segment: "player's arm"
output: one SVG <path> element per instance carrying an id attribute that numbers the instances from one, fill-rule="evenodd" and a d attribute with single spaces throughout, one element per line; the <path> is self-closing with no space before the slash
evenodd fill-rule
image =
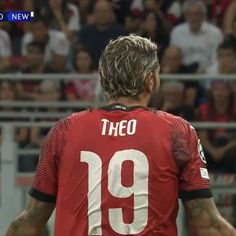
<path id="1" fill-rule="evenodd" d="M 209 176 L 206 167 L 206 161 L 200 141 L 195 130 L 185 121 L 179 118 L 176 123 L 172 126 L 173 150 L 180 173 L 179 177 L 180 189 L 180 197 L 182 200 L 185 207 L 191 231 L 191 236 L 236 236 L 236 232 L 232 226 L 221 216 L 216 207 L 210 188 Z"/>
<path id="2" fill-rule="evenodd" d="M 29 192 L 30 196 L 32 197 L 27 207 L 11 224 L 6 235 L 7 236 L 41 236 L 47 221 L 52 213 L 54 209 L 56 203 L 58 188 L 58 166 L 60 163 L 60 159 L 62 151 L 64 146 L 65 140 L 65 136 L 68 129 L 69 119 L 66 118 L 59 121 L 52 127 L 47 136 L 43 141 L 41 146 L 40 157 L 37 168 L 32 187 Z"/>
<path id="3" fill-rule="evenodd" d="M 186 211 L 188 220 L 191 232 L 194 236 L 236 236 L 236 232 L 234 228 L 221 216 L 217 209 L 213 198 L 198 198 L 200 199 L 196 199 L 185 201 L 184 200 L 184 204 Z"/>
<path id="4" fill-rule="evenodd" d="M 24 211 L 12 222 L 6 234 L 6 236 L 41 236 L 45 227 L 45 226 L 55 207 L 55 204 L 51 203 L 43 202 L 37 200 L 33 198 L 32 197 L 28 205 Z"/>

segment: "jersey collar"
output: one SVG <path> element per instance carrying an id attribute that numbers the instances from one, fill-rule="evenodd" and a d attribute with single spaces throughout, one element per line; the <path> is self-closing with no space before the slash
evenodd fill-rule
<path id="1" fill-rule="evenodd" d="M 146 107 L 140 106 L 126 106 L 122 104 L 118 103 L 113 103 L 115 104 L 111 104 L 106 106 L 101 107 L 100 109 L 107 111 L 111 111 L 118 110 L 126 111 L 127 112 L 135 110 L 139 108 L 146 109 Z"/>

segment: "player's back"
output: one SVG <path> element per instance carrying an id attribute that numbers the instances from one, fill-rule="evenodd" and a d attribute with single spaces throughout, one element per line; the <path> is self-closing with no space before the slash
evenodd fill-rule
<path id="1" fill-rule="evenodd" d="M 178 185 L 178 172 L 175 161 L 172 155 L 172 148 L 170 140 L 170 121 L 165 116 L 140 108 L 134 108 L 128 111 L 126 107 L 119 105 L 113 105 L 103 109 L 76 114 L 71 119 L 67 137 L 60 163 L 58 198 L 57 196 L 56 235 L 82 236 L 87 235 L 159 235 L 176 235 L 176 226 L 175 222 L 177 213 Z"/>

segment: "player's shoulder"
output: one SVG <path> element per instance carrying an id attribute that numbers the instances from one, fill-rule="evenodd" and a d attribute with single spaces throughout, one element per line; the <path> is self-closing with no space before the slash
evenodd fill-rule
<path id="1" fill-rule="evenodd" d="M 163 125 L 169 128 L 170 133 L 173 134 L 180 134 L 180 133 L 184 134 L 194 131 L 194 129 L 189 122 L 182 118 L 183 117 L 176 116 L 166 112 L 158 110 L 152 109 L 154 110 L 151 110 L 154 114 L 156 116 L 157 122 L 162 122 Z"/>
<path id="2" fill-rule="evenodd" d="M 197 134 L 195 128 L 187 121 L 181 117 L 173 115 L 169 113 L 161 111 L 157 111 L 156 114 L 159 118 L 163 119 L 167 123 L 169 127 L 169 132 L 173 143 L 174 142 L 181 142 L 181 140 L 187 140 L 193 138 L 191 137 L 196 137 Z"/>
<path id="3" fill-rule="evenodd" d="M 79 121 L 85 118 L 86 119 L 87 119 L 87 115 L 89 115 L 89 110 L 84 110 L 86 111 L 77 112 L 73 113 L 70 115 L 59 120 L 55 123 L 53 127 L 54 129 L 63 130 L 68 130 Z"/>
<path id="4" fill-rule="evenodd" d="M 89 116 L 91 115 L 91 111 L 90 109 L 86 109 L 86 110 L 78 112 L 75 112 L 68 116 L 66 118 L 70 124 L 74 124 L 72 123 L 80 121 L 84 119 L 88 119 L 88 115 Z"/>
<path id="5" fill-rule="evenodd" d="M 176 124 L 188 125 L 189 123 L 189 122 L 178 116 L 176 116 L 167 112 L 162 111 L 155 109 L 151 109 L 153 108 L 149 109 L 149 111 L 150 111 L 155 115 L 157 119 L 160 119 L 164 121 L 165 122 L 166 122 L 171 125 L 171 124 L 175 124 L 178 123 Z"/>

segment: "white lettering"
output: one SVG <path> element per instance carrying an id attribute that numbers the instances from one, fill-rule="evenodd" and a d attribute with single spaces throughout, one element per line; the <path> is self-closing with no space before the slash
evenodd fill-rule
<path id="1" fill-rule="evenodd" d="M 127 130 L 127 134 L 130 135 L 134 135 L 136 131 L 137 120 L 133 119 L 128 122 Z"/>
<path id="2" fill-rule="evenodd" d="M 114 136 L 117 136 L 118 132 L 119 122 L 113 123 L 115 122 L 110 122 L 109 134 L 107 135 L 112 136 L 113 134 L 113 130 L 114 132 Z"/>
<path id="3" fill-rule="evenodd" d="M 30 16 L 31 15 L 24 13 L 26 14 L 20 13 L 14 13 L 16 14 L 12 14 L 12 20 L 28 20 Z"/>
<path id="4" fill-rule="evenodd" d="M 102 119 L 101 121 L 103 122 L 102 135 L 106 135 L 106 132 L 107 124 L 110 122 L 106 119 Z"/>
<path id="5" fill-rule="evenodd" d="M 18 20 L 19 18 L 18 19 L 18 14 L 12 14 L 12 20 Z"/>
<path id="6" fill-rule="evenodd" d="M 4 16 L 1 12 L 0 14 L 0 20 L 3 20 L 4 18 Z"/>
<path id="7" fill-rule="evenodd" d="M 102 124 L 102 135 L 116 136 L 120 135 L 118 136 L 134 135 L 136 132 L 137 122 L 138 121 L 134 119 L 130 120 L 123 120 L 119 122 L 112 122 L 106 119 L 103 119 L 101 120 Z"/>
<path id="8" fill-rule="evenodd" d="M 21 15 L 22 19 L 24 20 L 28 20 L 28 19 L 30 15 L 28 14 L 24 14 L 19 14 L 19 17 Z"/>
<path id="9" fill-rule="evenodd" d="M 120 136 L 124 136 L 127 134 L 123 133 L 123 129 L 127 128 L 126 127 L 125 123 L 127 123 L 127 120 L 123 120 L 120 122 L 119 129 L 119 134 Z"/>

